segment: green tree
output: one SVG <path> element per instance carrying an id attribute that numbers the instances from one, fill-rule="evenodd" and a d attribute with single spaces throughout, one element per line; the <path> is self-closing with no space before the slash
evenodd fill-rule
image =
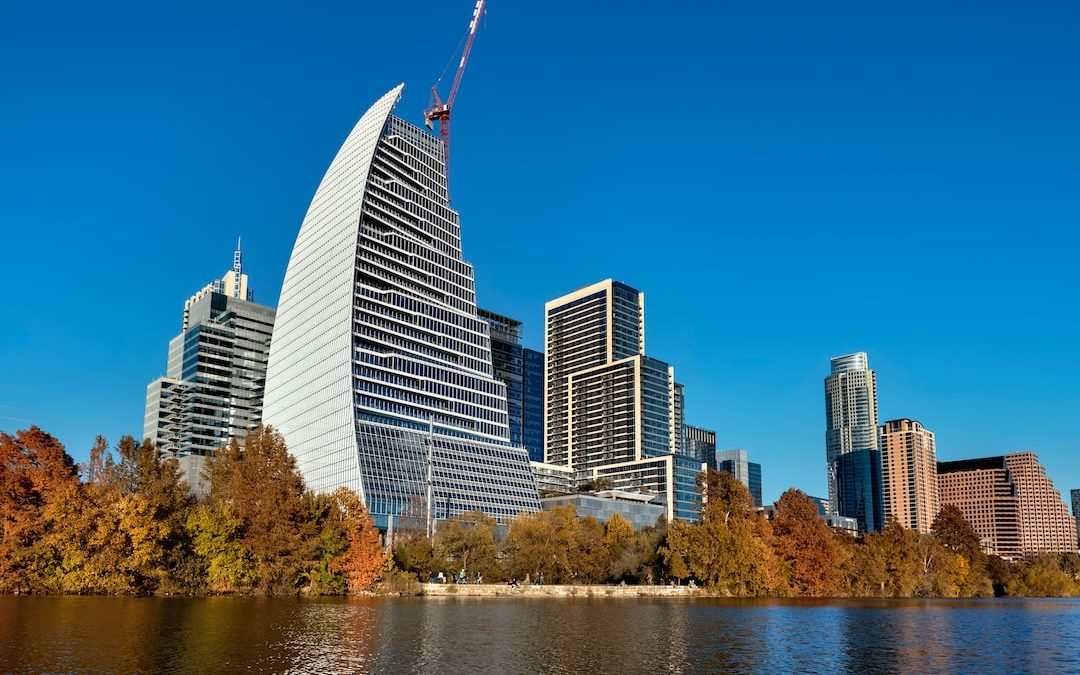
<path id="1" fill-rule="evenodd" d="M 954 564 L 957 571 L 954 582 L 958 596 L 988 596 L 994 593 L 988 569 L 988 556 L 983 553 L 980 546 L 980 538 L 974 528 L 956 505 L 946 504 L 939 512 L 932 525 L 932 533 L 938 544 L 958 557 Z"/>
<path id="2" fill-rule="evenodd" d="M 187 527 L 191 534 L 194 551 L 202 562 L 205 570 L 207 586 L 210 591 L 218 593 L 234 593 L 252 588 L 258 580 L 255 557 L 242 543 L 243 520 L 234 513 L 228 501 L 210 505 L 201 505 L 192 510 L 188 516 Z"/>

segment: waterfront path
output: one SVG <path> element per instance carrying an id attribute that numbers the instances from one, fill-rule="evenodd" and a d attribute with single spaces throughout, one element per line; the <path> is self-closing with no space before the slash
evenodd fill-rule
<path id="1" fill-rule="evenodd" d="M 495 584 L 448 584 L 428 583 L 422 585 L 422 594 L 426 596 L 456 596 L 481 597 L 504 596 L 553 597 L 690 597 L 705 595 L 703 589 L 686 586 L 650 585 L 588 585 L 524 584 L 514 587 L 505 583 Z"/>

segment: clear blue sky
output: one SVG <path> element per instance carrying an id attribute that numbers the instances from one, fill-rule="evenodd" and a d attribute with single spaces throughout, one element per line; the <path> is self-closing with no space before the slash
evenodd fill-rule
<path id="1" fill-rule="evenodd" d="M 825 494 L 823 382 L 831 356 L 865 349 L 878 373 L 881 420 L 912 416 L 937 433 L 939 459 L 955 459 L 1030 448 L 1037 452 L 1061 491 L 1080 486 L 1080 333 L 1077 234 L 1080 203 L 1080 3 L 1011 2 L 528 3 L 491 0 L 456 107 L 451 187 L 482 305 L 526 321 L 526 344 L 542 349 L 542 303 L 588 283 L 612 276 L 646 292 L 647 352 L 672 364 L 687 388 L 687 421 L 716 429 L 721 447 L 746 447 L 763 466 L 766 500 L 792 485 Z M 275 305 L 292 243 L 315 188 L 342 140 L 371 102 L 399 81 L 408 84 L 397 114 L 419 123 L 430 89 L 464 32 L 473 2 L 5 3 L 0 7 L 0 289 L 0 428 L 10 432 L 34 422 L 58 436 L 83 461 L 95 435 L 141 434 L 145 385 L 164 372 L 167 340 L 179 331 L 183 299 L 227 269 L 239 234 L 257 300 Z"/>

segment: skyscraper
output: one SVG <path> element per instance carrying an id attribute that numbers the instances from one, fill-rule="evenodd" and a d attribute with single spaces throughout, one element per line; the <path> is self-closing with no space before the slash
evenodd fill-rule
<path id="1" fill-rule="evenodd" d="M 524 347 L 522 354 L 523 358 L 523 443 L 532 461 L 539 462 L 544 461 L 544 414 L 545 410 L 544 389 L 544 353 Z"/>
<path id="2" fill-rule="evenodd" d="M 391 114 L 403 90 L 400 84 L 381 98 L 360 119 L 333 160 L 315 194 L 296 239 L 283 284 L 268 367 L 264 419 L 282 433 L 310 488 L 324 492 L 346 485 L 360 494 L 380 528 L 389 528 L 395 516 L 427 514 L 429 521 L 479 509 L 505 522 L 520 512 L 539 510 L 536 487 L 525 451 L 510 444 L 506 385 L 493 375 L 489 324 L 477 314 L 472 266 L 462 258 L 459 214 L 449 206 L 444 147 L 439 139 Z"/>
<path id="3" fill-rule="evenodd" d="M 1078 539 L 1080 539 L 1080 489 L 1072 489 L 1071 492 L 1072 514 L 1077 523 L 1077 529 Z"/>
<path id="4" fill-rule="evenodd" d="M 939 510 L 939 504 L 935 436 L 918 422 L 910 419 L 889 420 L 880 426 L 879 442 L 881 455 L 883 516 L 886 522 L 891 518 L 896 518 L 905 528 L 914 529 L 924 533 L 930 533 L 933 521 Z"/>
<path id="5" fill-rule="evenodd" d="M 683 425 L 683 433 L 682 454 L 707 465 L 709 468 L 716 469 L 716 435 L 714 431 L 687 425 Z"/>
<path id="6" fill-rule="evenodd" d="M 681 396 L 677 393 L 673 367 L 645 355 L 644 322 L 644 295 L 626 284 L 608 279 L 546 303 L 546 380 L 545 463 L 565 467 L 591 481 L 603 479 L 622 490 L 653 490 L 665 496 L 668 518 L 698 519 L 701 499 L 696 489 L 696 477 L 704 465 L 676 452 L 681 446 Z"/>
<path id="7" fill-rule="evenodd" d="M 200 477 L 202 458 L 233 438 L 242 441 L 248 430 L 258 424 L 261 417 L 267 360 L 275 314 L 275 309 L 254 303 L 247 275 L 242 272 L 242 257 L 238 242 L 233 267 L 221 279 L 213 281 L 186 301 L 183 309 L 182 330 L 169 344 L 166 376 L 148 384 L 143 437 L 153 440 L 161 452 L 177 457 L 189 483 L 197 491 L 201 491 Z"/>
<path id="8" fill-rule="evenodd" d="M 868 367 L 868 360 L 865 351 L 831 358 L 831 373 L 825 381 L 827 472 L 830 505 L 839 515 L 857 518 L 863 531 L 872 531 L 881 527 L 881 495 L 880 462 L 878 443 L 878 416 L 875 372 Z M 849 458 L 843 457 L 851 452 L 860 454 Z"/>
<path id="9" fill-rule="evenodd" d="M 507 385 L 508 418 L 511 444 L 526 448 L 531 461 L 543 461 L 543 353 L 522 347 L 521 342 L 521 322 L 488 310 L 478 309 L 479 316 L 487 321 L 491 332 L 493 365 L 495 377 Z"/>
<path id="10" fill-rule="evenodd" d="M 938 463 L 938 473 L 940 502 L 958 507 L 980 536 L 984 550 L 1007 559 L 1050 552 L 1074 552 L 1077 546 L 1076 519 L 1068 514 L 1068 509 L 1034 453 L 1024 452 L 998 456 Z"/>
<path id="11" fill-rule="evenodd" d="M 743 449 L 718 450 L 715 454 L 716 467 L 718 471 L 726 472 L 744 484 L 750 493 L 755 507 L 763 507 L 761 464 L 750 462 L 747 451 Z"/>

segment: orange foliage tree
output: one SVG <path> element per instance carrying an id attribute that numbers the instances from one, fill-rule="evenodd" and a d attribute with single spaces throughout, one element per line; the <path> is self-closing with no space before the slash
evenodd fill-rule
<path id="1" fill-rule="evenodd" d="M 57 525 L 49 515 L 50 507 L 56 502 L 79 490 L 80 484 L 75 463 L 58 440 L 35 426 L 18 432 L 13 436 L 0 432 L 0 592 L 35 592 L 55 588 L 55 580 L 51 579 L 58 553 L 52 549 L 49 534 Z"/>
<path id="2" fill-rule="evenodd" d="M 330 568 L 331 573 L 344 573 L 349 593 L 361 592 L 369 588 L 378 580 L 385 561 L 385 555 L 380 535 L 368 511 L 356 493 L 345 487 L 341 487 L 331 494 L 333 516 L 338 522 L 346 534 L 347 547 L 331 561 Z"/>

